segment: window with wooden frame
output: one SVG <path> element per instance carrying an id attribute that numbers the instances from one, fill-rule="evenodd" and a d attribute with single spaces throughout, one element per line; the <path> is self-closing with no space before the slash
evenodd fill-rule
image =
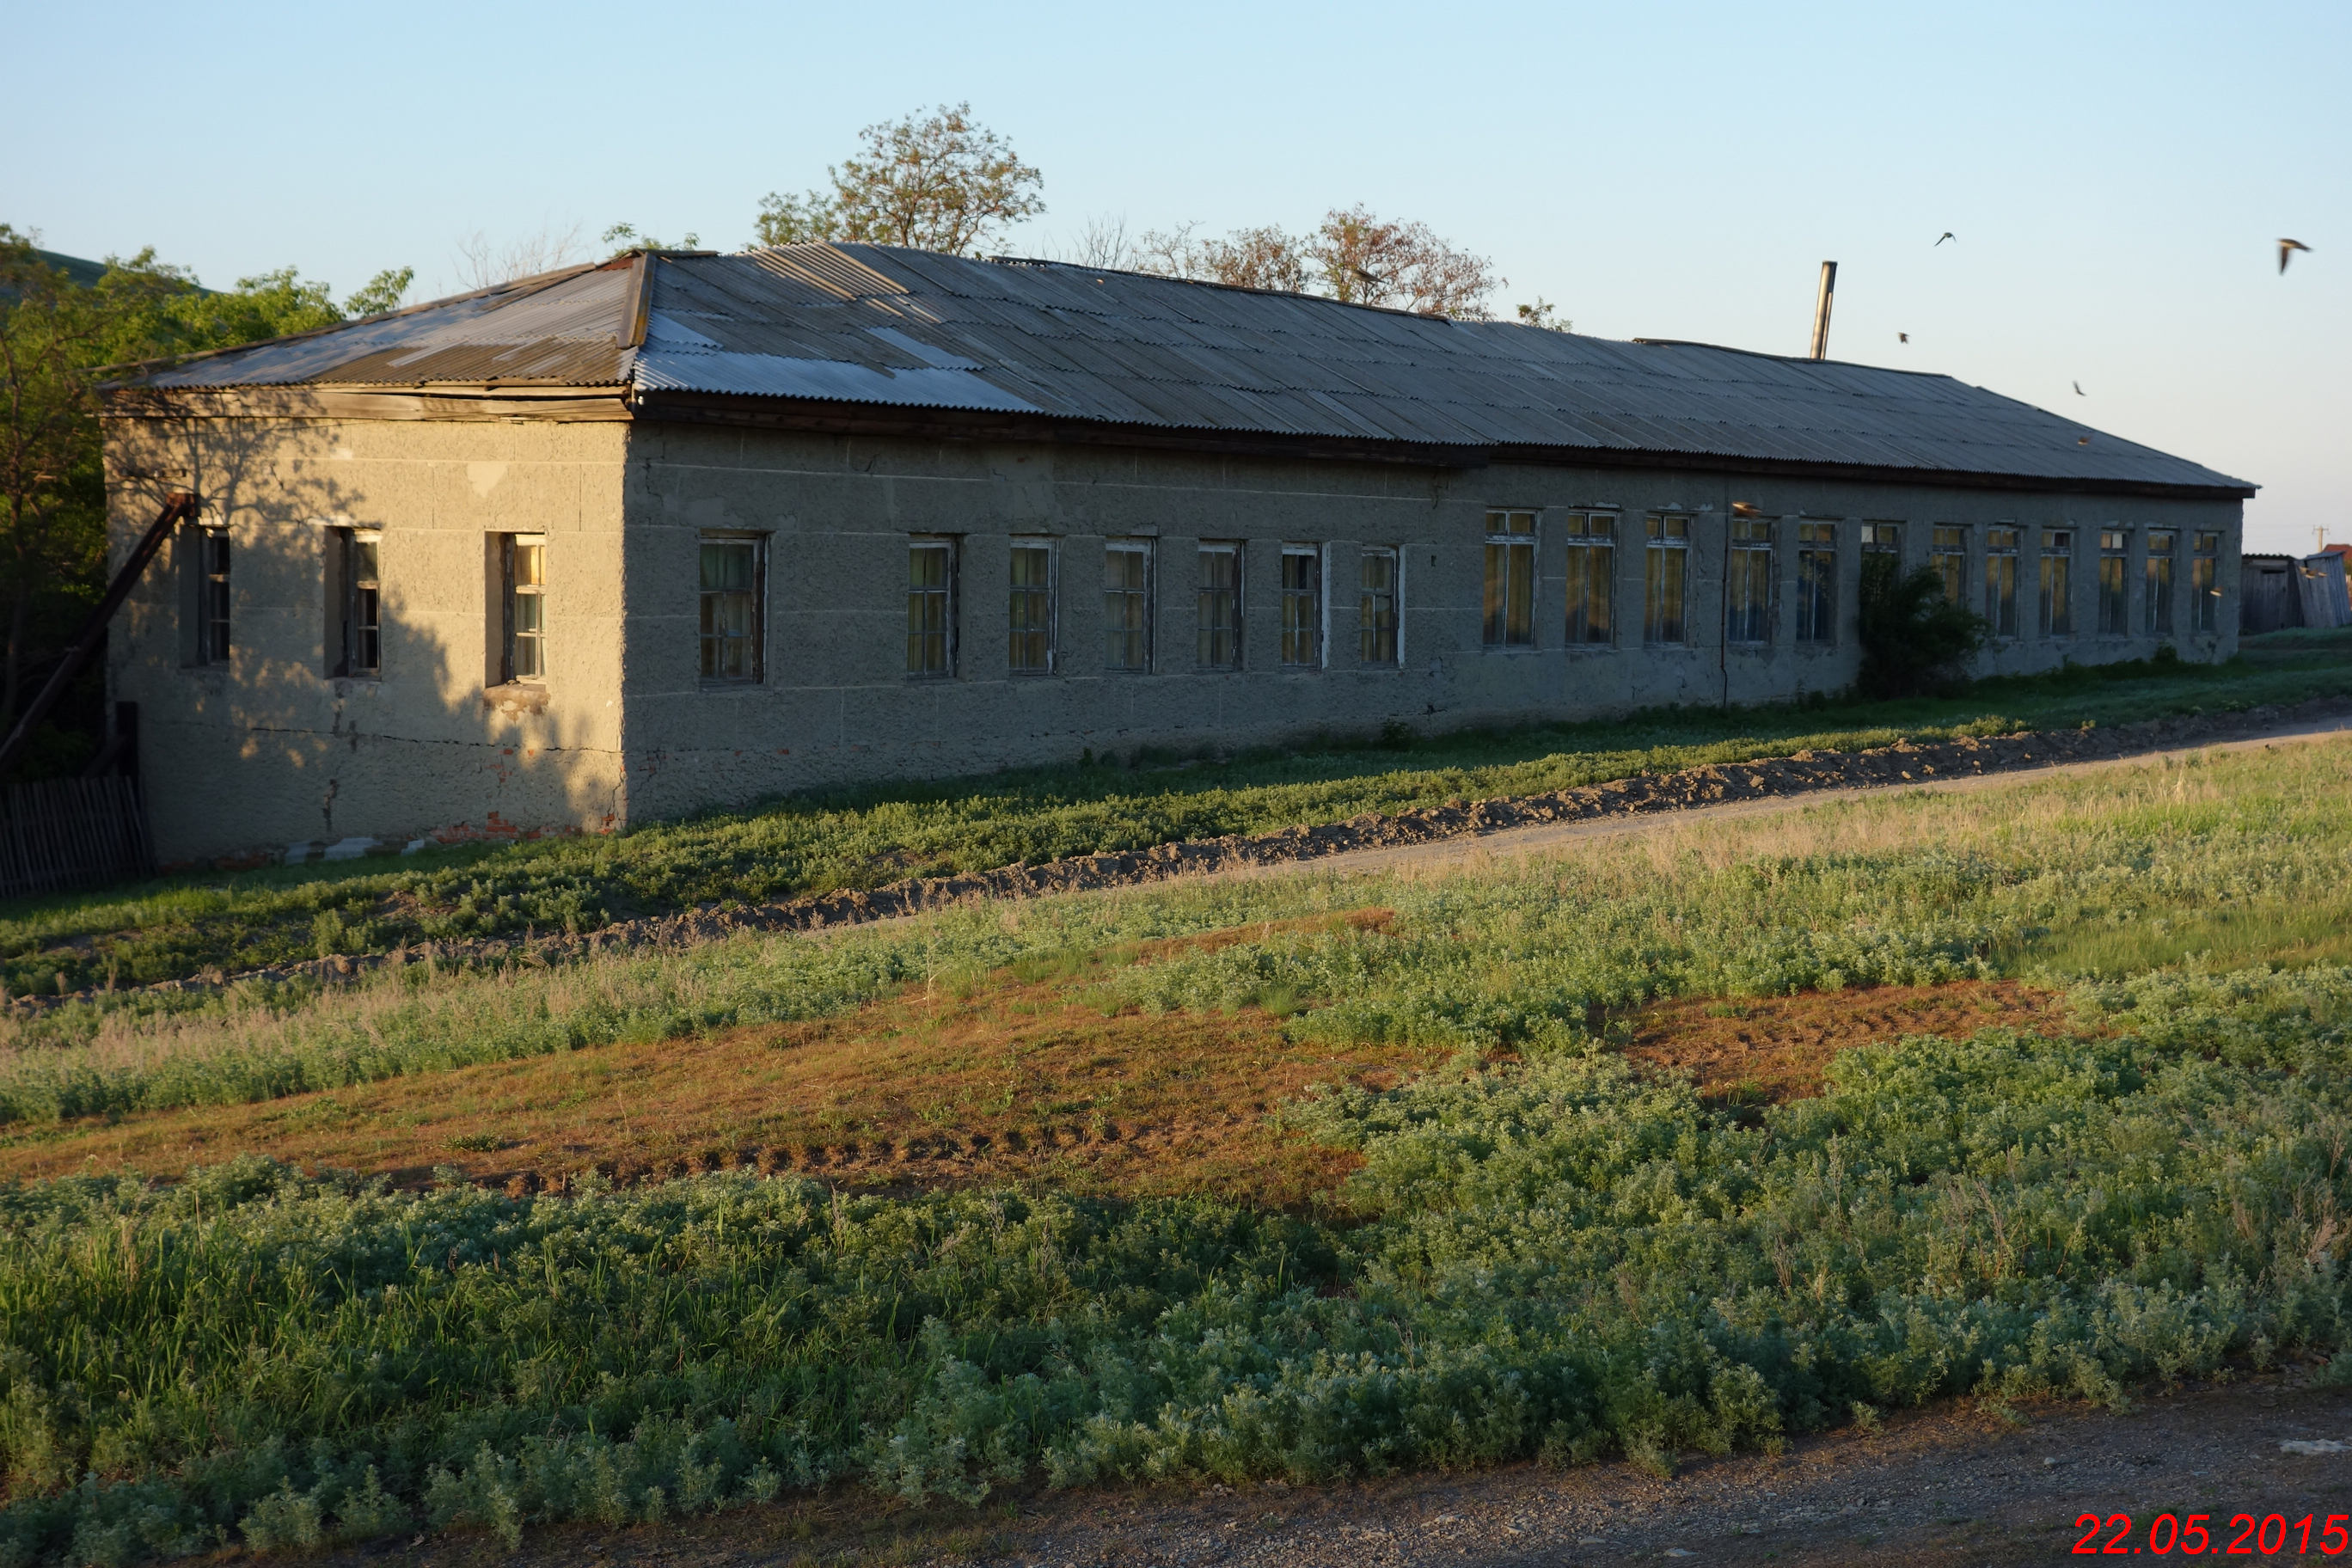
<path id="1" fill-rule="evenodd" d="M 2016 638 L 2020 634 L 2020 591 L 2021 531 L 2014 526 L 1990 528 L 1987 539 L 1985 616 L 1992 636 L 1998 638 Z"/>
<path id="2" fill-rule="evenodd" d="M 327 531 L 330 554 L 329 591 L 331 598 L 331 674 L 341 679 L 369 679 L 381 674 L 381 535 L 377 531 L 339 527 Z"/>
<path id="3" fill-rule="evenodd" d="M 1402 658 L 1399 615 L 1400 552 L 1394 548 L 1370 545 L 1362 551 L 1360 568 L 1359 662 L 1367 666 L 1397 666 Z"/>
<path id="4" fill-rule="evenodd" d="M 2221 595 L 2219 575 L 2220 532 L 2199 531 L 2192 534 L 2191 574 L 2192 629 L 2200 634 L 2213 633 L 2219 630 Z"/>
<path id="5" fill-rule="evenodd" d="M 1197 632 L 1196 661 L 1202 669 L 1225 670 L 1240 668 L 1243 656 L 1243 552 L 1239 542 L 1202 542 L 1197 548 L 1198 580 L 1196 603 Z"/>
<path id="6" fill-rule="evenodd" d="M 1726 593 L 1726 637 L 1731 645 L 1763 646 L 1771 642 L 1774 570 L 1771 519 L 1735 516 L 1730 519 Z"/>
<path id="7" fill-rule="evenodd" d="M 1835 642 L 1836 626 L 1837 538 L 1834 521 L 1801 521 L 1798 525 L 1796 640 L 1803 644 L 1827 645 Z"/>
<path id="8" fill-rule="evenodd" d="M 2042 530 L 2040 563 L 2039 625 L 2041 635 L 2048 638 L 2072 636 L 2071 576 L 2074 533 L 2071 528 Z"/>
<path id="9" fill-rule="evenodd" d="M 1606 647 L 1613 641 L 1613 601 L 1615 513 L 1605 511 L 1581 511 L 1566 514 L 1562 526 L 1566 575 L 1566 639 L 1569 647 Z"/>
<path id="10" fill-rule="evenodd" d="M 944 679 L 953 674 L 955 653 L 955 543 L 950 539 L 916 539 L 909 542 L 908 561 L 906 669 L 910 677 Z"/>
<path id="11" fill-rule="evenodd" d="M 190 531 L 194 549 L 191 595 L 194 637 L 191 639 L 193 662 L 198 665 L 226 665 L 231 657 L 231 542 L 226 528 L 200 526 Z"/>
<path id="12" fill-rule="evenodd" d="M 1935 525 L 1931 533 L 1931 559 L 1947 601 L 1957 605 L 1965 605 L 1968 528 L 1958 525 Z"/>
<path id="13" fill-rule="evenodd" d="M 1055 547 L 1050 540 L 1017 537 L 1012 542 L 1008 596 L 1008 666 L 1013 675 L 1051 674 L 1055 668 Z"/>
<path id="14" fill-rule="evenodd" d="M 1646 542 L 1643 641 L 1653 645 L 1679 645 L 1687 641 L 1686 608 L 1689 517 L 1675 513 L 1650 513 L 1645 520 Z"/>
<path id="15" fill-rule="evenodd" d="M 1283 667 L 1293 668 L 1318 668 L 1322 661 L 1322 551 L 1318 545 L 1286 543 L 1281 550 L 1281 599 L 1282 619 L 1280 658 Z"/>
<path id="16" fill-rule="evenodd" d="M 1148 672 L 1152 667 L 1152 544 L 1149 539 L 1108 541 L 1106 545 L 1104 565 L 1104 618 L 1106 628 L 1106 667 L 1112 671 Z"/>
<path id="17" fill-rule="evenodd" d="M 1486 527 L 1483 641 L 1488 647 L 1526 647 L 1534 644 L 1533 602 L 1536 563 L 1536 515 L 1535 511 L 1498 510 L 1486 512 Z"/>
<path id="18" fill-rule="evenodd" d="M 1860 532 L 1860 550 L 1864 556 L 1889 555 L 1900 558 L 1902 523 L 1888 521 L 1874 521 L 1863 523 Z"/>
<path id="19" fill-rule="evenodd" d="M 2152 530 L 2147 533 L 2144 574 L 2144 626 L 2149 635 L 2168 636 L 2174 634 L 2175 557 L 2178 533 L 2170 530 Z"/>
<path id="20" fill-rule="evenodd" d="M 762 679 L 763 656 L 765 538 L 756 534 L 703 533 L 699 540 L 699 669 L 702 681 L 714 684 L 755 683 Z"/>
<path id="21" fill-rule="evenodd" d="M 536 683 L 544 681 L 547 673 L 546 541 L 542 534 L 507 534 L 501 539 L 501 564 L 504 645 L 501 677 L 506 682 Z"/>
<path id="22" fill-rule="evenodd" d="M 2098 570 L 2098 636 L 2118 637 L 2129 635 L 2126 562 L 2128 532 L 2119 528 L 2101 529 Z"/>

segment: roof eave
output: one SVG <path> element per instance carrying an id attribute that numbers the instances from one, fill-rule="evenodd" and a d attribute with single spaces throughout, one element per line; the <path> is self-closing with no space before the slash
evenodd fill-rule
<path id="1" fill-rule="evenodd" d="M 1013 439 L 1371 461 L 1448 468 L 1479 468 L 1496 463 L 1607 468 L 1661 468 L 1771 477 L 1836 479 L 2048 493 L 2122 495 L 2174 500 L 2244 500 L 2257 489 L 2243 483 L 2200 485 L 1780 459 L 1678 450 L 1600 447 L 1430 443 L 1116 423 L 1071 417 L 741 395 L 639 390 L 631 397 L 635 416 L 647 420 L 747 426 L 830 434 L 895 435 L 929 438 Z"/>

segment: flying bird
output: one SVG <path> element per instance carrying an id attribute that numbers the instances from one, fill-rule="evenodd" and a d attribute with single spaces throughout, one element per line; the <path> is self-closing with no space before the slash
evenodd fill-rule
<path id="1" fill-rule="evenodd" d="M 2080 385 L 2079 381 L 2076 381 L 2072 384 L 2074 391 L 2079 395 L 2083 395 L 2086 396 Z"/>
<path id="2" fill-rule="evenodd" d="M 1909 340 L 1907 331 L 1898 331 L 1898 341 L 1904 343 L 1907 343 Z"/>
<path id="3" fill-rule="evenodd" d="M 2292 253 L 2295 251 L 2309 251 L 2312 247 L 2295 239 L 2282 237 L 2278 241 L 2278 269 L 2282 276 L 2287 268 Z"/>
<path id="4" fill-rule="evenodd" d="M 1940 245 L 1946 241 L 1956 241 L 1956 235 L 1950 231 L 1945 231 L 1930 248 Z"/>

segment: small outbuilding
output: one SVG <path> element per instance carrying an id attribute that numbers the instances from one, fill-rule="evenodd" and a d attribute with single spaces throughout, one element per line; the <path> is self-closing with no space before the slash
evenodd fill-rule
<path id="1" fill-rule="evenodd" d="M 112 696 L 138 705 L 142 763 L 159 854 L 181 861 L 309 840 L 591 832 L 815 786 L 1337 735 L 1591 717 L 1656 704 L 1757 703 L 1844 688 L 1857 669 L 1854 606 L 1865 557 L 1927 568 L 1993 625 L 1986 673 L 2148 656 L 2221 659 L 2235 648 L 2243 481 L 1944 376 L 1661 341 L 1618 342 L 1066 265 L 820 244 L 731 255 L 647 251 L 152 372 L 109 395 L 108 459 L 118 561 L 175 489 L 203 505 L 121 614 L 108 656 Z"/>

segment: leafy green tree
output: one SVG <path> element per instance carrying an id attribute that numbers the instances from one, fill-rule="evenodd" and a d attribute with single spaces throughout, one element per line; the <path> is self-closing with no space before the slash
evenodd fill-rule
<path id="1" fill-rule="evenodd" d="M 303 280 L 291 267 L 242 280 L 232 291 L 206 292 L 184 270 L 158 262 L 151 247 L 127 259 L 110 258 L 96 284 L 81 285 L 43 259 L 31 235 L 0 223 L 0 733 L 13 726 L 22 701 L 77 630 L 103 587 L 106 561 L 106 500 L 97 390 L 102 379 L 128 363 L 226 347 L 313 329 L 396 306 L 413 278 L 410 269 L 387 270 L 339 306 L 324 283 Z M 36 751 L 35 769 L 68 767 L 89 745 L 68 731 L 93 730 L 100 686 L 93 676 L 73 697 L 79 709 Z"/>
<path id="2" fill-rule="evenodd" d="M 772 246 L 833 238 L 888 244 L 960 255 L 971 254 L 1006 227 L 1044 211 L 1041 173 L 1020 159 L 1009 143 L 971 119 L 969 102 L 867 127 L 860 134 L 860 152 L 828 169 L 831 192 L 772 193 L 763 199 L 756 224 L 759 244 Z"/>
<path id="3" fill-rule="evenodd" d="M 1939 574 L 1930 566 L 1903 574 L 1892 555 L 1874 554 L 1864 557 L 1858 605 L 1859 637 L 1864 656 L 1856 684 L 1860 694 L 1875 699 L 1933 694 L 1966 684 L 1966 660 L 1983 647 L 1990 631 L 1986 619 L 1947 597 Z"/>

